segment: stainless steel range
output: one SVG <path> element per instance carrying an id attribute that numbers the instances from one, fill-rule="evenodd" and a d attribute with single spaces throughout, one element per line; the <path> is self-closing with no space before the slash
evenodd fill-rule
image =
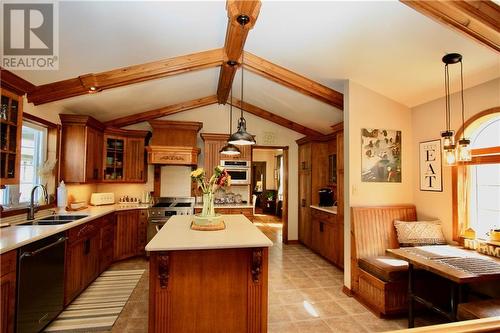
<path id="1" fill-rule="evenodd" d="M 153 203 L 148 212 L 148 230 L 147 234 L 148 238 L 148 242 L 152 239 L 171 216 L 178 215 L 190 215 L 194 214 L 195 197 L 157 197 L 153 199 Z"/>

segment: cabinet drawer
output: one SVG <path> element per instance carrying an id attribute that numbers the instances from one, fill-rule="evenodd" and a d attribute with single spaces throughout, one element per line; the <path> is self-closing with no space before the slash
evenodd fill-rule
<path id="1" fill-rule="evenodd" d="M 81 225 L 73 228 L 68 231 L 68 241 L 69 243 L 73 243 L 83 239 L 98 232 L 100 229 L 101 220 L 99 219 Z"/>
<path id="2" fill-rule="evenodd" d="M 312 209 L 312 218 L 316 220 L 320 220 L 323 222 L 332 223 L 332 224 L 336 222 L 336 215 L 334 214 L 324 212 L 316 209 Z"/>
<path id="3" fill-rule="evenodd" d="M 3 254 L 0 256 L 1 270 L 1 276 L 3 276 L 9 273 L 14 272 L 16 271 L 17 251 L 13 250 Z"/>

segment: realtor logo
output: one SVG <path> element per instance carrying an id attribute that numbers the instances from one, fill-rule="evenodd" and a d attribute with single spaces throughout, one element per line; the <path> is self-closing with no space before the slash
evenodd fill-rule
<path id="1" fill-rule="evenodd" d="M 2 67 L 9 69 L 20 70 L 58 70 L 58 12 L 57 3 L 51 2 L 39 2 L 35 3 L 15 2 L 2 2 L 2 16 L 3 20 L 2 29 L 2 35 L 3 39 L 2 48 Z"/>

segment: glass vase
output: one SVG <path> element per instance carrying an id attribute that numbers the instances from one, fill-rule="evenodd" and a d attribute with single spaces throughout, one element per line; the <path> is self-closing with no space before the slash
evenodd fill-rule
<path id="1" fill-rule="evenodd" d="M 205 217 L 206 216 L 215 216 L 214 201 L 214 194 L 211 192 L 207 193 L 203 193 L 203 206 L 201 214 L 201 216 Z"/>

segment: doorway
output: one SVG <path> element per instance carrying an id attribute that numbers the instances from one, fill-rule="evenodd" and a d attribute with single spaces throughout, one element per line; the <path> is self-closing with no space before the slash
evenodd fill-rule
<path id="1" fill-rule="evenodd" d="M 272 236 L 272 241 L 287 243 L 288 239 L 288 151 L 288 146 L 254 146 L 252 149 L 252 176 L 251 185 L 252 203 L 254 207 L 254 223 L 257 223 L 267 236 Z"/>

